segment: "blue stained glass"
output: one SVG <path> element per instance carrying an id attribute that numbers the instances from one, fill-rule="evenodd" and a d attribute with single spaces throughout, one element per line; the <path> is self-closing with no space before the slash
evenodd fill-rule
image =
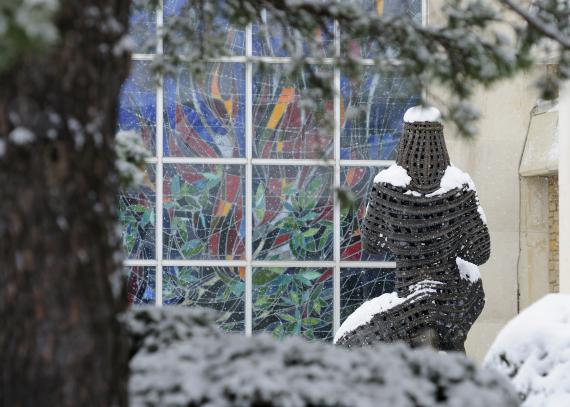
<path id="1" fill-rule="evenodd" d="M 234 158 L 245 156 L 245 68 L 243 64 L 224 64 L 216 63 L 207 65 L 207 73 L 204 79 L 199 81 L 192 77 L 188 70 L 181 69 L 174 75 L 167 76 L 164 83 L 165 112 L 164 117 L 164 156 L 172 156 Z"/>
<path id="2" fill-rule="evenodd" d="M 341 159 L 386 160 L 395 159 L 398 144 L 403 125 L 403 115 L 407 109 L 419 103 L 419 95 L 410 85 L 409 81 L 396 73 L 392 75 L 380 74 L 369 68 L 365 70 L 361 80 L 351 81 L 345 77 L 341 77 Z"/>
<path id="3" fill-rule="evenodd" d="M 419 23 L 422 17 L 422 0 L 343 0 L 350 3 L 354 3 L 360 8 L 372 15 L 387 17 L 400 16 L 407 16 Z M 340 26 L 340 31 L 342 35 L 341 42 L 342 51 L 347 53 L 356 58 L 375 58 L 380 56 L 379 51 L 383 48 L 379 44 L 373 41 L 368 37 L 357 37 L 350 31 L 350 27 L 344 27 Z M 398 52 L 395 47 L 388 47 L 384 52 L 382 56 L 396 57 Z"/>
<path id="4" fill-rule="evenodd" d="M 280 338 L 290 335 L 300 335 L 308 339 L 315 339 L 330 340 L 332 336 L 332 298 L 333 294 L 332 269 L 286 268 L 255 268 L 253 272 L 253 328 L 254 332 L 265 331 L 271 332 L 275 338 Z"/>
<path id="5" fill-rule="evenodd" d="M 318 29 L 314 34 L 315 49 L 310 50 L 308 44 L 303 38 L 300 33 L 288 27 L 284 27 L 278 22 L 265 19 L 252 25 L 253 38 L 252 43 L 254 56 L 263 56 L 286 57 L 291 55 L 285 47 L 283 38 L 286 38 L 295 47 L 294 54 L 300 54 L 309 55 L 315 57 L 331 57 L 334 53 L 334 24 L 331 20 L 324 29 Z"/>
<path id="6" fill-rule="evenodd" d="M 129 21 L 129 33 L 135 44 L 133 51 L 135 53 L 151 53 L 155 52 L 156 42 L 156 11 L 150 6 L 150 2 L 143 0 L 134 0 L 131 7 L 131 13 Z"/>
<path id="7" fill-rule="evenodd" d="M 153 155 L 155 150 L 156 112 L 156 82 L 150 68 L 150 62 L 146 61 L 133 61 L 131 67 L 131 72 L 129 77 L 121 89 L 118 120 L 120 130 L 132 130 L 140 133 L 144 141 L 145 146 Z"/>
<path id="8" fill-rule="evenodd" d="M 210 0 L 208 6 L 221 12 L 210 22 L 206 22 L 203 17 L 199 8 L 199 4 L 190 0 L 164 0 L 164 22 L 166 27 L 171 26 L 181 19 L 187 24 L 185 31 L 189 34 L 193 34 L 200 35 L 193 38 L 195 44 L 201 37 L 212 40 L 219 40 L 223 41 L 223 49 L 220 50 L 223 55 L 245 55 L 245 30 L 241 28 L 233 26 L 229 23 L 228 19 L 223 16 L 222 12 L 226 6 L 224 0 Z M 181 35 L 174 35 L 171 43 L 167 42 L 165 52 L 168 53 L 175 53 L 181 55 L 194 51 L 188 41 Z M 192 27 L 192 31 L 188 31 L 188 26 Z"/>

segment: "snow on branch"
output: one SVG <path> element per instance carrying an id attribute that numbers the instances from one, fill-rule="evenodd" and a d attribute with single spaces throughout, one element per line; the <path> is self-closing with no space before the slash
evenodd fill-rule
<path id="1" fill-rule="evenodd" d="M 116 136 L 116 142 L 115 147 L 117 158 L 115 163 L 118 171 L 121 183 L 125 187 L 136 185 L 140 185 L 144 183 L 146 179 L 146 174 L 144 170 L 145 159 L 151 156 L 149 152 L 145 147 L 144 143 L 140 134 L 133 131 L 119 131 Z"/>
<path id="2" fill-rule="evenodd" d="M 523 48 L 519 49 L 513 40 L 517 35 L 516 29 L 506 22 L 499 8 L 480 0 L 449 0 L 443 8 L 441 24 L 425 26 L 420 19 L 407 13 L 379 15 L 368 11 L 354 2 L 302 0 L 184 0 L 178 3 L 176 13 L 166 21 L 161 34 L 166 52 L 154 60 L 154 69 L 165 72 L 174 72 L 181 64 L 197 75 L 205 74 L 207 61 L 236 53 L 227 39 L 226 26 L 219 21 L 227 21 L 235 27 L 243 27 L 252 22 L 256 23 L 256 36 L 261 39 L 275 37 L 280 38 L 278 54 L 289 55 L 291 73 L 304 72 L 304 80 L 312 83 L 325 95 L 334 93 L 333 81 L 319 76 L 317 70 L 311 69 L 312 64 L 323 63 L 339 67 L 350 80 L 361 78 L 365 69 L 376 71 L 383 75 L 404 77 L 407 91 L 419 94 L 430 83 L 437 82 L 454 95 L 442 104 L 446 118 L 457 125 L 458 129 L 465 134 L 471 134 L 476 130 L 472 124 L 478 116 L 466 102 L 478 84 L 488 85 L 510 76 L 528 65 L 530 50 Z M 363 39 L 373 52 L 370 56 L 374 63 L 364 66 L 360 60 L 360 54 L 351 51 L 350 44 Z M 339 36 L 341 47 L 347 52 L 338 52 L 334 45 L 334 36 Z M 334 20 L 340 29 L 335 33 Z M 256 61 L 261 70 L 264 62 Z"/>

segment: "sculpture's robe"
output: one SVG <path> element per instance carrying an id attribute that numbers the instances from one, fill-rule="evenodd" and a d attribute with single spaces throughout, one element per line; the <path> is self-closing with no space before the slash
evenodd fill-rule
<path id="1" fill-rule="evenodd" d="M 464 351 L 464 342 L 468 332 L 484 306 L 484 294 L 480 278 L 463 274 L 458 266 L 467 262 L 479 265 L 487 261 L 490 253 L 489 235 L 473 184 L 467 175 L 450 165 L 445 145 L 441 124 L 432 122 L 406 124 L 395 164 L 404 169 L 409 179 L 406 185 L 381 181 L 374 184 L 362 229 L 364 249 L 372 253 L 388 250 L 393 253 L 397 265 L 395 289 L 398 297 L 396 305 L 374 315 L 371 320 L 342 335 L 336 343 L 346 346 L 360 346 L 383 341 L 388 342 L 403 340 L 413 346 L 428 344 L 438 349 Z M 450 184 L 450 175 L 458 174 L 465 176 L 465 183 L 460 177 Z"/>

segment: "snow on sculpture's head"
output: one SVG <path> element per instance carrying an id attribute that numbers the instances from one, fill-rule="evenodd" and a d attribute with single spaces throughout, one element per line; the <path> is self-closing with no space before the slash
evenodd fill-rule
<path id="1" fill-rule="evenodd" d="M 404 129 L 399 146 L 396 159 L 397 164 L 405 168 L 411 179 L 409 188 L 422 193 L 429 193 L 438 189 L 442 178 L 450 162 L 443 135 L 443 128 L 440 111 L 434 107 L 415 106 L 407 110 L 404 116 Z"/>
<path id="2" fill-rule="evenodd" d="M 429 106 L 425 107 L 421 106 L 415 106 L 408 109 L 405 113 L 403 119 L 405 123 L 426 122 L 437 122 L 441 123 L 441 112 L 437 108 Z"/>

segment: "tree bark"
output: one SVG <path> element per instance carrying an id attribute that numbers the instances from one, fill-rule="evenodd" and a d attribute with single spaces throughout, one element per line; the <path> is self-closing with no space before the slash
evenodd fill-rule
<path id="1" fill-rule="evenodd" d="M 19 64 L 0 77 L 0 141 L 5 149 L 0 154 L 0 406 L 127 406 L 128 352 L 117 315 L 126 308 L 126 295 L 113 290 L 112 279 L 120 276 L 120 241 L 116 221 L 116 200 L 118 188 L 113 147 L 120 87 L 128 72 L 130 55 L 119 46 L 128 29 L 129 0 L 61 0 L 56 22 L 59 32 L 59 42 L 41 55 L 25 55 Z M 32 132 L 33 138 L 21 137 L 23 128 Z"/>

